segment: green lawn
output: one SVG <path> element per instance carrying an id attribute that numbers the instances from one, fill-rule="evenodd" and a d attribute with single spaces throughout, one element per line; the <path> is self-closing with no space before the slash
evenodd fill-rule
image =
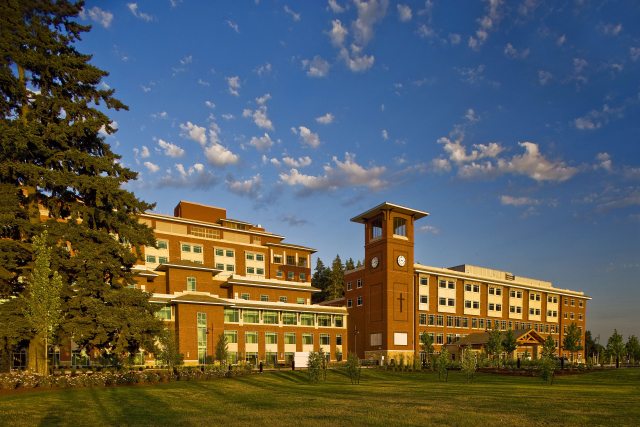
<path id="1" fill-rule="evenodd" d="M 617 371 L 597 372 L 582 375 L 557 377 L 553 386 L 544 385 L 538 378 L 508 377 L 486 374 L 478 375 L 474 383 L 468 385 L 460 373 L 451 373 L 448 383 L 438 382 L 435 374 L 410 373 L 400 374 L 364 369 L 360 385 L 352 385 L 341 372 L 330 372 L 326 382 L 314 385 L 308 383 L 304 372 L 271 372 L 242 377 L 201 382 L 176 382 L 162 385 L 29 392 L 0 395 L 0 426 L 17 425 L 288 425 L 458 425 L 488 426 L 501 425 L 640 425 L 640 369 L 622 369 Z"/>

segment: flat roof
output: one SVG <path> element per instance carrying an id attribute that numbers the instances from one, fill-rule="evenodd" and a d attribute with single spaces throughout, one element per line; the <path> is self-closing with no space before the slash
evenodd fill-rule
<path id="1" fill-rule="evenodd" d="M 383 202 L 383 203 L 371 209 L 352 218 L 350 221 L 360 223 L 366 222 L 370 218 L 374 217 L 383 211 L 393 211 L 412 216 L 416 219 L 420 219 L 429 215 L 429 213 L 424 211 L 409 208 L 399 205 L 387 202 Z"/>

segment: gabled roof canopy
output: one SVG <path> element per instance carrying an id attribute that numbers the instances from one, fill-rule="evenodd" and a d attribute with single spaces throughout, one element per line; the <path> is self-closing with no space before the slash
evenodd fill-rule
<path id="1" fill-rule="evenodd" d="M 420 219 L 429 215 L 429 213 L 427 212 L 409 208 L 403 206 L 385 202 L 363 213 L 352 218 L 351 217 L 351 222 L 364 223 L 368 220 L 376 216 L 383 211 L 392 211 L 397 212 L 414 217 L 415 220 Z"/>

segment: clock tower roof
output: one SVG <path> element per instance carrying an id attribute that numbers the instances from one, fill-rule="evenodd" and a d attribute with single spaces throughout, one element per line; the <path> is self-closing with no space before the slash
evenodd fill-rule
<path id="1" fill-rule="evenodd" d="M 376 216 L 383 211 L 392 211 L 397 212 L 411 216 L 413 216 L 415 220 L 425 217 L 429 215 L 429 213 L 424 211 L 409 208 L 399 205 L 387 202 L 385 202 L 371 209 L 352 218 L 351 219 L 352 222 L 363 223 L 372 218 Z"/>

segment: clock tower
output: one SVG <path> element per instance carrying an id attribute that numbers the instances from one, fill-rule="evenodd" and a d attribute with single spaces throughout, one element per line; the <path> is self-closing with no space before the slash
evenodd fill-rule
<path id="1" fill-rule="evenodd" d="M 413 357 L 415 348 L 416 294 L 414 275 L 414 222 L 429 213 L 385 202 L 351 219 L 351 221 L 364 224 L 365 238 L 365 254 L 364 267 L 345 274 L 345 282 L 357 283 L 352 292 L 346 292 L 346 297 L 354 296 L 356 303 L 348 302 L 349 314 L 349 334 L 350 346 L 361 358 L 386 359 L 393 358 L 397 359 L 400 354 Z"/>

